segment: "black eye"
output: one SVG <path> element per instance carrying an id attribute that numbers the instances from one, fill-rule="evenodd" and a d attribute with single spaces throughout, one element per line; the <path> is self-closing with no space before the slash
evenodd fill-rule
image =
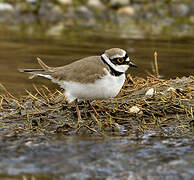
<path id="1" fill-rule="evenodd" d="M 117 62 L 122 63 L 124 62 L 124 58 L 119 58 L 118 57 Z"/>

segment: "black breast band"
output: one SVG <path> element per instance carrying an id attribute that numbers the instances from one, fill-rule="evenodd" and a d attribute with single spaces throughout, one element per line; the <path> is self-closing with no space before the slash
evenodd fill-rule
<path id="1" fill-rule="evenodd" d="M 101 60 L 102 60 L 104 64 L 109 65 L 107 66 L 111 69 L 110 70 L 111 75 L 115 76 L 119 76 L 125 73 L 123 72 L 121 72 L 116 70 L 108 64 L 102 56 L 101 55 Z"/>

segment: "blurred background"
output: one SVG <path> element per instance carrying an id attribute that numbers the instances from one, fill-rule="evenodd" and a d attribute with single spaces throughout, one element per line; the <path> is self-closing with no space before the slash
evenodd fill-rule
<path id="1" fill-rule="evenodd" d="M 62 66 L 84 57 L 94 55 L 101 55 L 107 48 L 118 47 L 127 50 L 132 61 L 139 66 L 139 68 L 128 72 L 135 76 L 147 77 L 147 72 L 153 73 L 153 55 L 154 51 L 158 51 L 158 63 L 160 76 L 166 79 L 185 76 L 193 74 L 194 64 L 194 1 L 190 0 L 0 0 L 0 83 L 4 85 L 9 91 L 17 95 L 21 95 L 25 93 L 25 89 L 30 90 L 34 89 L 32 84 L 39 85 L 46 85 L 52 88 L 57 88 L 49 81 L 41 78 L 29 80 L 27 75 L 18 72 L 17 68 L 37 68 L 39 67 L 36 61 L 37 56 L 41 58 L 50 66 Z"/>

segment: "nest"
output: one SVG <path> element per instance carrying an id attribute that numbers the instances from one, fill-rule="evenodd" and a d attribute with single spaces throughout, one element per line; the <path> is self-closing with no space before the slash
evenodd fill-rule
<path id="1" fill-rule="evenodd" d="M 36 93 L 27 92 L 27 95 L 19 98 L 15 97 L 6 90 L 6 93 L 0 95 L 0 135 L 11 134 L 15 136 L 34 135 L 48 135 L 61 133 L 66 135 L 103 136 L 109 135 L 120 136 L 139 136 L 152 133 L 162 136 L 179 136 L 193 134 L 193 116 L 194 100 L 193 102 L 194 92 L 194 76 L 178 78 L 171 80 L 164 80 L 149 76 L 145 79 L 137 77 L 133 78 L 128 74 L 127 80 L 123 88 L 117 97 L 115 98 L 104 100 L 97 100 L 92 102 L 92 108 L 84 101 L 79 103 L 79 107 L 81 114 L 82 120 L 78 122 L 77 118 L 76 109 L 74 104 L 67 104 L 66 100 L 62 92 L 57 89 L 54 93 L 44 86 L 39 89 L 34 86 Z"/>

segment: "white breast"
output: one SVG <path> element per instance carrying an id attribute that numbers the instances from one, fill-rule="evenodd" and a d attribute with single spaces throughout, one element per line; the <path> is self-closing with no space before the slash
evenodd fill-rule
<path id="1" fill-rule="evenodd" d="M 75 100 L 76 99 L 104 99 L 114 97 L 118 94 L 123 85 L 125 81 L 125 74 L 123 74 L 120 76 L 113 76 L 108 72 L 107 71 L 107 75 L 102 78 L 97 80 L 93 83 L 83 84 L 76 82 L 68 81 L 70 82 L 55 82 L 58 83 L 61 87 L 61 88 L 65 89 L 65 95 L 69 103 Z"/>

